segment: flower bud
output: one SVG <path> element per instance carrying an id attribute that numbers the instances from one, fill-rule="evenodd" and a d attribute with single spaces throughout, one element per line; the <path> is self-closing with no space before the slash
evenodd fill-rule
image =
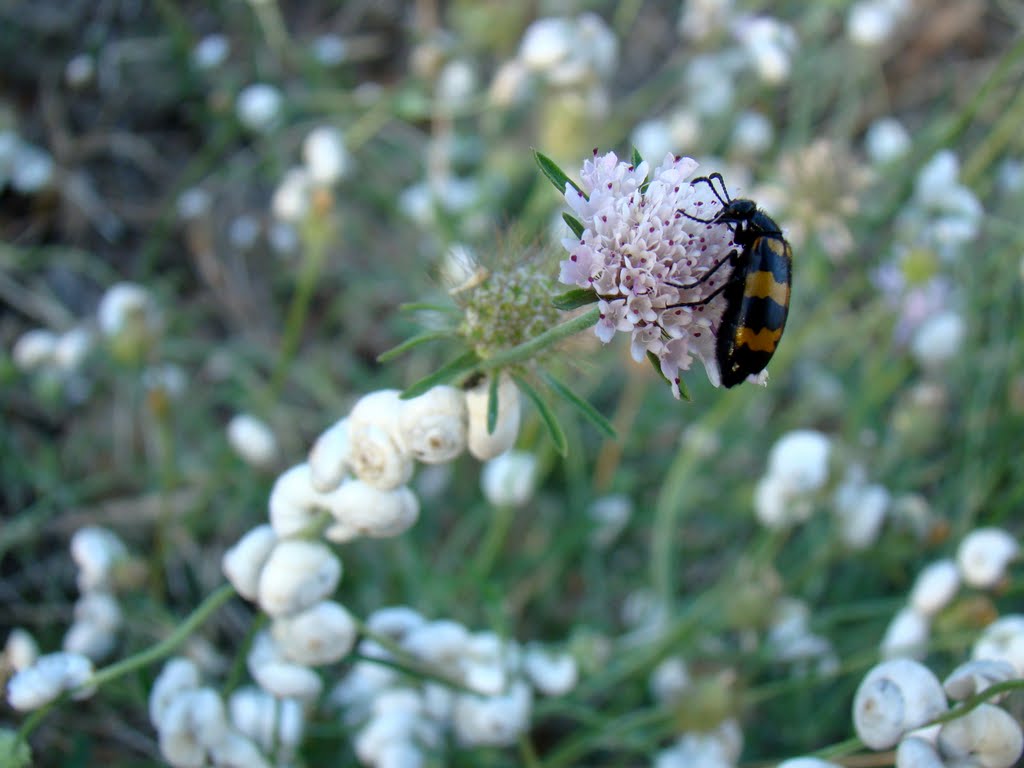
<path id="1" fill-rule="evenodd" d="M 109 588 L 111 584 L 112 572 L 116 564 L 127 556 L 127 549 L 118 536 L 108 529 L 96 526 L 87 526 L 76 531 L 70 542 L 71 555 L 79 570 L 77 579 L 79 590 L 85 592 Z"/>
<path id="2" fill-rule="evenodd" d="M 259 606 L 268 614 L 275 617 L 298 612 L 315 604 L 334 592 L 342 575 L 342 563 L 324 543 L 299 540 L 283 540 L 276 543 L 260 574 L 257 595 Z"/>
<path id="3" fill-rule="evenodd" d="M 938 745 L 940 753 L 946 758 L 949 764 L 977 765 L 981 768 L 1009 768 L 1015 764 L 1024 750 L 1024 735 L 1017 720 L 1004 710 L 992 704 L 982 703 L 962 716 L 943 724 L 939 732 Z"/>
<path id="4" fill-rule="evenodd" d="M 946 679 L 943 683 L 943 687 L 950 699 L 957 701 L 961 701 L 984 691 L 993 685 L 1019 678 L 1018 673 L 1010 663 L 1002 660 L 990 660 L 984 659 L 966 662 L 957 667 Z M 992 703 L 998 699 L 991 699 Z"/>
<path id="5" fill-rule="evenodd" d="M 984 628 L 972 651 L 972 659 L 1003 660 L 1011 664 L 1015 669 L 1018 677 L 1024 677 L 1024 615 L 1010 614 L 999 618 Z"/>
<path id="6" fill-rule="evenodd" d="M 316 699 L 322 690 L 322 683 L 318 675 L 306 666 L 286 660 L 269 632 L 264 631 L 257 634 L 253 641 L 247 660 L 248 669 L 253 678 L 266 691 L 278 698 L 296 698 L 307 702 Z"/>
<path id="7" fill-rule="evenodd" d="M 469 694 L 461 694 L 456 697 L 453 713 L 453 725 L 456 739 L 462 746 L 507 746 L 515 743 L 518 737 L 528 728 L 532 709 L 532 693 L 528 685 L 521 681 L 515 681 L 506 693 L 499 696 L 482 697 Z"/>
<path id="8" fill-rule="evenodd" d="M 397 390 L 381 390 L 364 396 L 354 405 L 349 417 L 350 459 L 354 473 L 361 480 L 381 490 L 390 490 L 406 483 L 411 478 L 413 469 L 412 460 L 400 438 L 399 417 L 403 404 Z"/>
<path id="9" fill-rule="evenodd" d="M 272 466 L 278 456 L 278 445 L 274 433 L 268 424 L 247 413 L 242 413 L 234 416 L 229 423 L 227 429 L 228 441 L 235 452 L 246 462 L 254 467 L 261 468 Z"/>
<path id="10" fill-rule="evenodd" d="M 290 754 L 296 749 L 301 740 L 304 727 L 304 717 L 301 704 L 296 699 L 278 699 L 266 691 L 254 686 L 246 686 L 231 693 L 228 704 L 231 722 L 236 729 L 256 743 L 259 747 L 268 752 L 276 747 Z"/>
<path id="11" fill-rule="evenodd" d="M 417 521 L 419 513 L 419 502 L 410 489 L 404 486 L 393 490 L 381 490 L 360 480 L 346 480 L 331 496 L 331 511 L 336 522 L 324 532 L 328 540 L 340 543 L 361 536 L 380 538 L 396 536 L 407 530 Z"/>
<path id="12" fill-rule="evenodd" d="M 569 653 L 554 653 L 538 645 L 532 645 L 527 648 L 523 658 L 523 671 L 536 690 L 547 696 L 561 696 L 570 692 L 576 685 L 578 678 L 578 669 L 574 658 Z"/>
<path id="13" fill-rule="evenodd" d="M 933 616 L 947 606 L 956 595 L 960 584 L 960 576 L 955 562 L 950 559 L 943 559 L 930 564 L 920 571 L 912 588 L 908 601 L 912 609 L 925 616 Z"/>
<path id="14" fill-rule="evenodd" d="M 331 601 L 322 601 L 307 609 L 292 615 L 276 619 L 271 628 L 271 633 L 282 654 L 286 659 L 310 666 L 329 664 L 338 661 L 350 652 L 355 643 L 357 631 L 355 621 L 347 610 L 339 604 Z"/>
<path id="15" fill-rule="evenodd" d="M 486 462 L 481 473 L 481 484 L 484 495 L 492 505 L 500 507 L 521 507 L 531 499 L 537 484 L 538 467 L 536 457 L 529 452 L 510 450 Z"/>
<path id="16" fill-rule="evenodd" d="M 272 85 L 261 83 L 255 83 L 245 87 L 238 95 L 236 103 L 236 115 L 243 126 L 254 132 L 261 133 L 268 132 L 278 124 L 281 116 L 283 101 L 283 97 L 279 89 Z"/>
<path id="17" fill-rule="evenodd" d="M 331 185 L 343 177 L 349 167 L 349 156 L 341 133 L 333 126 L 320 126 L 308 134 L 303 144 L 303 158 L 311 179 L 315 184 Z"/>
<path id="18" fill-rule="evenodd" d="M 55 357 L 58 340 L 58 336 L 51 331 L 39 328 L 30 330 L 21 335 L 16 341 L 11 353 L 13 361 L 19 370 L 26 372 L 36 370 L 53 362 Z"/>
<path id="19" fill-rule="evenodd" d="M 86 698 L 95 691 L 91 686 L 83 687 L 93 675 L 93 666 L 90 660 L 83 655 L 70 653 L 51 653 L 38 658 L 34 664 L 15 673 L 7 683 L 7 692 L 8 702 L 15 710 L 26 711 L 37 709 L 54 700 L 64 692 L 77 690 L 73 698 Z"/>
<path id="20" fill-rule="evenodd" d="M 468 447 L 471 454 L 479 460 L 487 460 L 495 457 L 512 448 L 518 435 L 521 416 L 521 406 L 518 389 L 510 376 L 502 374 L 497 391 L 498 406 L 497 419 L 494 432 L 488 432 L 487 423 L 489 392 L 489 381 L 485 380 L 472 389 L 466 391 L 466 401 L 468 417 Z"/>
<path id="21" fill-rule="evenodd" d="M 31 633 L 19 626 L 10 631 L 5 644 L 0 665 L 16 672 L 32 665 L 39 658 L 39 647 Z"/>
<path id="22" fill-rule="evenodd" d="M 189 659 L 182 657 L 175 657 L 168 660 L 154 682 L 149 698 L 149 714 L 150 720 L 154 727 L 158 727 L 172 699 L 186 691 L 197 689 L 200 683 L 200 675 L 198 667 Z"/>
<path id="23" fill-rule="evenodd" d="M 428 464 L 444 463 L 452 460 L 465 450 L 467 438 L 467 410 L 465 394 L 457 388 L 441 385 L 428 390 L 424 395 L 401 402 L 398 427 L 400 440 L 415 459 Z"/>
<path id="24" fill-rule="evenodd" d="M 964 582 L 972 587 L 989 588 L 996 586 L 1003 577 L 1006 567 L 1017 556 L 1019 548 L 1015 539 L 1007 532 L 999 528 L 989 527 L 976 529 L 965 536 L 958 549 L 956 558 Z"/>

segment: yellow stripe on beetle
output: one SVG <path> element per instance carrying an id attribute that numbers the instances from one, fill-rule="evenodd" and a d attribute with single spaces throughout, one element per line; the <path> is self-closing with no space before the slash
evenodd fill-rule
<path id="1" fill-rule="evenodd" d="M 744 292 L 745 297 L 768 298 L 783 306 L 787 306 L 789 301 L 790 289 L 789 283 L 781 283 L 776 281 L 771 271 L 758 271 L 747 275 Z"/>
<path id="2" fill-rule="evenodd" d="M 755 332 L 750 328 L 745 326 L 737 329 L 735 336 L 736 347 L 745 346 L 753 351 L 768 352 L 773 352 L 782 336 L 782 328 L 772 330 L 765 328 Z"/>

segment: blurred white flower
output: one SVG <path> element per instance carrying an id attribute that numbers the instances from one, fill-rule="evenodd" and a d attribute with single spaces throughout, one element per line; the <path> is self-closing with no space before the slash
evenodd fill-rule
<path id="1" fill-rule="evenodd" d="M 276 644 L 285 658 L 307 666 L 318 666 L 338 661 L 350 652 L 356 641 L 357 627 L 351 614 L 341 605 L 333 601 L 325 600 L 297 613 L 275 619 L 270 630 Z"/>
<path id="2" fill-rule="evenodd" d="M 160 753 L 172 766 L 184 768 L 204 765 L 208 751 L 217 746 L 225 739 L 229 732 L 223 703 L 219 695 L 211 688 L 199 688 L 179 693 L 169 701 L 156 725 L 159 736 Z"/>
<path id="3" fill-rule="evenodd" d="M 924 616 L 934 616 L 949 604 L 955 596 L 960 586 L 960 575 L 955 562 L 950 559 L 942 559 L 928 565 L 919 572 L 909 595 L 908 602 L 913 609 Z"/>
<path id="4" fill-rule="evenodd" d="M 787 433 L 777 440 L 769 452 L 767 474 L 779 478 L 795 491 L 802 492 L 810 492 L 821 490 L 828 478 L 828 464 L 831 448 L 830 439 L 822 433 L 812 430 L 795 430 Z"/>
<path id="5" fill-rule="evenodd" d="M 359 479 L 381 490 L 391 490 L 408 482 L 412 475 L 413 467 L 412 459 L 401 439 L 400 414 L 404 402 L 399 399 L 399 390 L 380 390 L 363 396 L 357 401 L 349 415 L 350 462 L 353 471 Z"/>
<path id="6" fill-rule="evenodd" d="M 1008 661 L 984 659 L 968 661 L 958 666 L 943 682 L 943 687 L 950 699 L 954 701 L 961 701 L 983 692 L 993 685 L 1019 678 L 1017 671 Z M 989 700 L 994 704 L 999 698 Z"/>
<path id="7" fill-rule="evenodd" d="M 336 66 L 344 62 L 348 54 L 348 47 L 343 39 L 336 34 L 326 33 L 315 38 L 311 45 L 312 53 L 315 59 L 323 66 Z"/>
<path id="8" fill-rule="evenodd" d="M 19 194 L 27 196 L 39 194 L 52 186 L 56 180 L 56 166 L 52 155 L 48 152 L 27 142 L 22 141 L 17 144 L 15 152 L 11 162 L 10 183 L 13 190 Z"/>
<path id="9" fill-rule="evenodd" d="M 257 598 L 260 607 L 268 614 L 275 617 L 296 613 L 314 605 L 333 593 L 341 578 L 342 570 L 341 562 L 327 546 L 321 542 L 298 540 L 279 540 L 274 546 L 260 573 Z"/>
<path id="10" fill-rule="evenodd" d="M 221 66 L 227 59 L 230 52 L 230 42 L 224 34 L 213 33 L 202 37 L 192 51 L 192 60 L 197 69 L 207 71 L 213 70 Z"/>
<path id="11" fill-rule="evenodd" d="M 507 746 L 515 743 L 518 738 L 529 726 L 532 709 L 532 691 L 525 682 L 517 681 L 512 683 L 507 693 L 498 696 L 482 697 L 469 694 L 459 694 L 455 700 L 452 723 L 456 739 L 461 746 Z"/>
<path id="12" fill-rule="evenodd" d="M 542 18 L 532 22 L 525 31 L 521 40 L 518 55 L 520 60 L 530 69 L 536 71 L 543 71 L 551 68 L 570 56 L 575 43 L 571 21 L 564 18 Z"/>
<path id="13" fill-rule="evenodd" d="M 714 34 L 726 30 L 735 13 L 733 0 L 687 0 L 682 4 L 677 26 L 678 32 L 684 39 L 696 42 L 705 41 Z"/>
<path id="14" fill-rule="evenodd" d="M 95 691 L 86 685 L 93 674 L 93 665 L 87 657 L 77 654 L 58 652 L 40 656 L 33 664 L 18 671 L 7 681 L 7 697 L 9 705 L 18 711 L 27 711 L 37 709 L 54 700 L 64 692 L 80 689 L 74 694 L 74 698 L 86 698 Z"/>
<path id="15" fill-rule="evenodd" d="M 1004 660 L 1013 666 L 1018 677 L 1024 677 L 1024 615 L 1016 614 L 1008 614 L 997 619 L 983 629 L 972 650 L 972 658 L 978 660 Z"/>
<path id="16" fill-rule="evenodd" d="M 303 665 L 286 659 L 268 631 L 261 631 L 254 637 L 247 659 L 247 667 L 253 678 L 262 689 L 278 698 L 293 698 L 308 702 L 318 698 L 322 689 L 322 681 L 314 671 Z"/>
<path id="17" fill-rule="evenodd" d="M 77 326 L 59 335 L 53 353 L 53 362 L 63 373 L 68 374 L 77 370 L 93 348 L 94 340 L 93 332 L 89 328 L 82 326 Z"/>
<path id="18" fill-rule="evenodd" d="M 95 77 L 96 67 L 95 57 L 88 53 L 79 53 L 69 59 L 65 66 L 64 78 L 68 86 L 73 89 L 80 89 L 89 85 Z"/>
<path id="19" fill-rule="evenodd" d="M 225 575 L 242 597 L 253 602 L 257 599 L 260 573 L 276 543 L 277 537 L 272 526 L 268 524 L 263 524 L 250 530 L 233 546 L 226 551 L 222 560 L 222 569 Z"/>
<path id="20" fill-rule="evenodd" d="M 530 501 L 536 489 L 538 478 L 538 468 L 537 459 L 534 454 L 522 451 L 510 450 L 486 462 L 483 467 L 481 475 L 481 485 L 484 495 L 491 504 L 498 507 L 521 507 Z"/>
<path id="21" fill-rule="evenodd" d="M 113 651 L 117 641 L 117 633 L 122 624 L 122 612 L 116 599 L 109 593 L 98 591 L 92 591 L 84 594 L 77 600 L 74 609 L 74 620 L 64 636 L 62 646 L 65 652 L 84 655 L 96 662 L 101 661 Z"/>
<path id="22" fill-rule="evenodd" d="M 271 768 L 271 764 L 264 756 L 257 745 L 251 739 L 240 733 L 232 730 L 227 732 L 221 740 L 212 746 L 209 751 L 212 764 L 218 768 Z"/>
<path id="23" fill-rule="evenodd" d="M 12 349 L 11 355 L 14 363 L 20 371 L 27 372 L 34 371 L 52 364 L 55 359 L 58 337 L 55 333 L 46 329 L 38 328 L 29 330 L 19 336 Z"/>
<path id="24" fill-rule="evenodd" d="M 1024 749 L 1024 734 L 1017 719 L 1006 711 L 990 703 L 982 703 L 961 716 L 943 724 L 939 732 L 937 746 L 947 765 L 983 766 L 987 768 L 1009 768 L 1016 764 Z"/>
<path id="25" fill-rule="evenodd" d="M 788 80 L 792 63 L 791 59 L 798 46 L 798 40 L 795 30 L 789 25 L 771 16 L 742 16 L 733 22 L 733 32 L 744 48 L 754 68 L 762 80 L 768 84 L 777 85 Z"/>
<path id="26" fill-rule="evenodd" d="M 488 91 L 488 98 L 490 103 L 500 108 L 509 108 L 524 102 L 528 98 L 530 91 L 529 73 L 523 62 L 519 59 L 512 59 L 501 63 L 493 78 Z"/>
<path id="27" fill-rule="evenodd" d="M 487 420 L 489 393 L 489 380 L 485 380 L 465 392 L 468 417 L 468 449 L 473 456 L 482 461 L 494 458 L 512 448 L 518 435 L 521 416 L 521 406 L 518 388 L 511 377 L 502 373 L 497 390 L 498 407 L 496 424 L 492 433 L 488 431 Z"/>
<path id="28" fill-rule="evenodd" d="M 304 141 L 302 150 L 304 162 L 311 182 L 320 185 L 332 185 L 345 176 L 351 164 L 350 157 L 341 132 L 334 127 L 325 125 L 318 127 L 309 133 Z"/>
<path id="29" fill-rule="evenodd" d="M 401 642 L 408 633 L 426 623 L 426 619 L 417 611 L 409 606 L 398 605 L 396 606 L 388 606 L 376 609 L 366 618 L 365 622 L 368 630 L 373 633 L 383 635 L 397 642 Z"/>
<path id="30" fill-rule="evenodd" d="M 108 529 L 97 526 L 87 526 L 78 530 L 73 534 L 70 544 L 71 555 L 78 568 L 77 582 L 80 593 L 110 588 L 114 568 L 127 557 L 127 549 L 119 537 Z"/>
<path id="31" fill-rule="evenodd" d="M 182 192 L 177 199 L 176 208 L 179 218 L 186 222 L 202 218 L 211 212 L 212 204 L 212 197 L 209 192 L 200 187 L 190 187 Z"/>
<path id="32" fill-rule="evenodd" d="M 319 493 L 313 486 L 311 466 L 303 462 L 290 468 L 277 477 L 270 493 L 269 502 L 269 521 L 278 537 L 293 536 L 302 532 L 319 521 L 320 516 L 331 508 L 329 494 Z"/>
<path id="33" fill-rule="evenodd" d="M 1003 579 L 1007 566 L 1019 555 L 1019 547 L 1014 537 L 1004 530 L 993 527 L 977 528 L 967 534 L 961 542 L 956 555 L 957 563 L 964 583 L 971 587 L 982 588 L 990 588 L 995 586 Z"/>
<path id="34" fill-rule="evenodd" d="M 341 543 L 362 536 L 374 538 L 385 538 L 399 535 L 409 529 L 419 517 L 419 501 L 407 486 L 386 490 L 381 490 L 360 480 L 350 479 L 343 482 L 330 496 L 330 510 L 335 522 L 323 533 L 328 540 Z"/>
<path id="35" fill-rule="evenodd" d="M 31 633 L 20 627 L 15 627 L 8 634 L 0 661 L 0 667 L 15 671 L 19 671 L 33 664 L 39 656 L 39 647 Z"/>
<path id="36" fill-rule="evenodd" d="M 308 455 L 310 478 L 313 488 L 319 492 L 326 493 L 335 490 L 350 469 L 349 459 L 350 455 L 349 424 L 348 418 L 343 418 L 324 431 L 316 440 Z"/>
<path id="37" fill-rule="evenodd" d="M 398 425 L 398 437 L 409 453 L 417 460 L 431 464 L 451 461 L 465 450 L 467 440 L 468 416 L 465 392 L 454 387 L 442 385 L 434 387 L 418 397 L 400 402 Z"/>
<path id="38" fill-rule="evenodd" d="M 655 768 L 689 768 L 694 765 L 703 768 L 734 768 L 742 750 L 743 734 L 737 721 L 733 719 L 724 720 L 715 730 L 704 732 L 691 731 L 683 734 L 673 746 L 657 753 L 654 763 Z"/>
<path id="39" fill-rule="evenodd" d="M 699 116 L 707 116 L 711 117 L 725 115 L 734 105 L 736 88 L 735 84 L 736 66 L 725 54 L 709 54 L 694 55 L 687 64 L 684 75 L 688 96 L 688 102 L 696 114 L 681 113 L 687 117 L 681 119 L 677 115 L 677 122 L 687 122 L 687 126 L 675 125 L 673 130 L 676 135 L 681 126 L 693 131 L 699 129 Z"/>
<path id="40" fill-rule="evenodd" d="M 403 648 L 410 653 L 422 659 L 446 668 L 456 668 L 466 651 L 470 638 L 470 633 L 463 625 L 451 620 L 440 619 L 431 621 L 411 629 L 402 641 Z"/>
<path id="41" fill-rule="evenodd" d="M 671 706 L 680 702 L 685 692 L 690 686 L 692 681 L 687 663 L 680 655 L 668 657 L 659 663 L 650 674 L 648 685 L 652 696 L 659 705 L 666 706 Z"/>
<path id="42" fill-rule="evenodd" d="M 156 335 L 162 327 L 161 315 L 150 292 L 139 284 L 128 282 L 121 282 L 109 287 L 102 297 L 97 309 L 97 323 L 103 335 L 109 338 L 116 337 L 127 332 L 148 337 Z"/>
<path id="43" fill-rule="evenodd" d="M 900 610 L 889 623 L 880 645 L 880 653 L 883 659 L 903 658 L 920 659 L 924 657 L 928 650 L 927 646 L 930 634 L 930 623 L 929 618 L 908 607 Z"/>
<path id="44" fill-rule="evenodd" d="M 241 124 L 252 132 L 263 133 L 269 132 L 280 122 L 284 99 L 280 90 L 275 86 L 264 83 L 255 83 L 247 86 L 239 93 L 236 102 L 236 114 Z"/>
<path id="45" fill-rule="evenodd" d="M 445 64 L 438 75 L 436 86 L 436 95 L 437 107 L 443 114 L 456 115 L 468 109 L 472 104 L 472 100 L 478 89 L 477 75 L 473 64 L 467 60 L 458 59 Z"/>
<path id="46" fill-rule="evenodd" d="M 228 709 L 232 725 L 240 732 L 255 742 L 263 751 L 270 752 L 276 748 L 278 760 L 289 760 L 301 742 L 305 719 L 301 703 L 298 699 L 279 698 L 255 686 L 245 686 L 234 691 L 228 699 Z"/>
<path id="47" fill-rule="evenodd" d="M 927 317 L 914 334 L 911 341 L 911 352 L 916 361 L 924 368 L 937 371 L 954 359 L 960 352 L 966 332 L 965 321 L 959 313 L 949 310 Z"/>
<path id="48" fill-rule="evenodd" d="M 201 679 L 199 670 L 195 663 L 184 657 L 172 657 L 164 665 L 154 682 L 150 692 L 148 703 L 148 710 L 150 721 L 157 728 L 164 717 L 170 702 L 183 692 L 198 689 L 200 685 Z"/>
<path id="49" fill-rule="evenodd" d="M 774 130 L 771 122 L 768 117 L 758 112 L 747 110 L 737 114 L 733 128 L 731 142 L 733 150 L 745 156 L 758 156 L 769 149 L 774 139 Z"/>
<path id="50" fill-rule="evenodd" d="M 306 218 L 310 211 L 312 203 L 313 180 L 309 171 L 305 166 L 294 166 L 287 170 L 273 193 L 271 207 L 274 215 L 278 220 L 293 224 L 299 224 Z"/>
<path id="51" fill-rule="evenodd" d="M 150 395 L 157 394 L 168 400 L 179 400 L 186 391 L 189 380 L 185 372 L 180 366 L 173 363 L 161 363 L 148 366 L 142 373 L 142 385 Z"/>
<path id="52" fill-rule="evenodd" d="M 660 117 L 642 121 L 635 126 L 631 134 L 630 141 L 643 158 L 652 158 L 663 157 L 668 153 L 677 151 L 678 147 L 674 141 L 667 121 Z"/>
<path id="53" fill-rule="evenodd" d="M 246 462 L 255 467 L 264 468 L 273 465 L 278 455 L 278 443 L 273 431 L 267 423 L 248 413 L 239 413 L 232 418 L 227 427 L 227 435 L 229 443 L 235 452 Z"/>
<path id="54" fill-rule="evenodd" d="M 807 496 L 798 492 L 782 477 L 772 474 L 768 474 L 759 479 L 754 491 L 754 505 L 756 518 L 760 524 L 770 529 L 781 529 L 808 520 L 813 511 L 813 505 Z"/>
<path id="55" fill-rule="evenodd" d="M 561 696 L 570 692 L 576 686 L 578 679 L 578 667 L 575 659 L 571 654 L 563 652 L 554 652 L 538 644 L 531 644 L 526 647 L 522 660 L 524 673 L 536 690 L 546 696 Z"/>
<path id="56" fill-rule="evenodd" d="M 873 163 L 880 165 L 888 163 L 906 155 L 912 145 L 912 140 L 909 133 L 903 125 L 894 117 L 883 117 L 875 120 L 869 125 L 864 140 L 866 153 Z"/>
<path id="57" fill-rule="evenodd" d="M 908 16 L 912 7 L 908 0 L 860 0 L 851 7 L 847 19 L 847 34 L 854 43 L 866 47 L 873 48 L 889 41 L 898 25 Z"/>
<path id="58" fill-rule="evenodd" d="M 228 226 L 227 237 L 232 248 L 244 253 L 253 249 L 257 243 L 261 232 L 262 226 L 259 219 L 255 215 L 244 213 L 233 218 Z"/>
<path id="59" fill-rule="evenodd" d="M 862 550 L 876 543 L 892 497 L 886 488 L 877 484 L 865 484 L 857 480 L 841 483 L 835 494 L 835 511 L 839 521 L 839 534 L 842 541 L 849 549 Z"/>
<path id="60" fill-rule="evenodd" d="M 608 79 L 618 62 L 618 42 L 614 34 L 601 17 L 592 13 L 584 13 L 574 19 L 558 18 L 544 18 L 533 21 L 524 33 L 519 50 L 519 58 L 529 70 L 541 74 L 552 84 L 561 87 L 571 87 Z"/>

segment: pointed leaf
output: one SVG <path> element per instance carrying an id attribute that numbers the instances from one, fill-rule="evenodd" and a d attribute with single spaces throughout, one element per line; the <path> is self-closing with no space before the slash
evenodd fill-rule
<path id="1" fill-rule="evenodd" d="M 533 403 L 537 410 L 559 455 L 566 456 L 568 452 L 568 446 L 567 439 L 551 407 L 539 392 L 523 377 L 513 374 L 514 379 L 519 387 Z"/>
<path id="2" fill-rule="evenodd" d="M 564 195 L 565 191 L 565 185 L 568 183 L 575 189 L 582 194 L 582 191 L 575 182 L 572 181 L 556 163 L 545 155 L 535 150 L 534 155 L 537 163 L 542 173 L 547 177 L 560 193 Z"/>
<path id="3" fill-rule="evenodd" d="M 590 403 L 579 396 L 558 379 L 548 372 L 542 370 L 541 375 L 547 385 L 555 392 L 575 408 L 602 433 L 613 440 L 617 438 L 616 432 L 610 421 Z"/>
<path id="4" fill-rule="evenodd" d="M 407 400 L 421 395 L 436 385 L 447 383 L 459 376 L 472 370 L 481 360 L 474 350 L 469 350 L 430 374 L 424 377 L 409 387 L 400 395 L 400 399 Z"/>
<path id="5" fill-rule="evenodd" d="M 631 156 L 631 162 L 634 167 L 638 167 L 643 163 L 643 159 L 638 149 L 633 145 Z"/>
<path id="6" fill-rule="evenodd" d="M 377 356 L 377 362 L 387 362 L 422 344 L 451 337 L 454 335 L 447 331 L 427 331 L 409 338 L 390 349 Z"/>
<path id="7" fill-rule="evenodd" d="M 563 213 L 562 216 L 564 222 L 568 225 L 570 229 L 577 238 L 581 239 L 583 238 L 584 228 L 583 224 L 577 219 L 568 213 Z"/>
<path id="8" fill-rule="evenodd" d="M 498 391 L 501 373 L 498 371 L 491 372 L 488 391 L 487 420 L 487 435 L 493 434 L 496 428 L 499 408 Z"/>
<path id="9" fill-rule="evenodd" d="M 552 298 L 552 305 L 559 310 L 571 310 L 597 302 L 600 298 L 593 289 L 574 288 Z"/>

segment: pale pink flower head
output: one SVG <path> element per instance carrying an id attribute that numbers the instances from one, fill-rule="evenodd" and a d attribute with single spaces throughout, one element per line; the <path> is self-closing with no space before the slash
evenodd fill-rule
<path id="1" fill-rule="evenodd" d="M 698 165 L 690 158 L 667 155 L 661 165 L 651 170 L 646 160 L 636 166 L 618 159 L 614 153 L 596 156 L 582 165 L 580 191 L 567 184 L 564 198 L 584 228 L 581 238 L 562 240 L 570 256 L 560 264 L 560 282 L 596 291 L 601 315 L 594 332 L 606 343 L 618 332 L 630 332 L 632 356 L 639 361 L 649 354 L 656 356 L 663 374 L 671 382 L 674 395 L 680 398 L 679 373 L 689 369 L 694 355 L 701 359 L 713 384 L 719 385 L 720 377 L 715 357 L 715 340 L 725 303 L 720 295 L 703 304 L 729 278 L 732 267 L 726 262 L 703 282 L 698 282 L 737 249 L 730 226 L 713 221 L 723 205 L 708 184 L 687 182 Z"/>

